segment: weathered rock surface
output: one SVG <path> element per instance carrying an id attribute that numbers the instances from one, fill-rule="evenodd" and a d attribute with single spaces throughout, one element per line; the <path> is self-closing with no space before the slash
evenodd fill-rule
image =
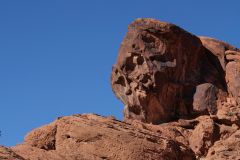
<path id="1" fill-rule="evenodd" d="M 196 126 L 191 135 L 189 138 L 189 144 L 193 151 L 199 156 L 203 156 L 207 154 L 208 149 L 212 146 L 215 141 L 217 137 L 217 134 L 213 133 L 216 131 L 214 121 L 209 117 L 203 117 L 200 121 L 198 125 Z"/>
<path id="2" fill-rule="evenodd" d="M 121 45 L 117 61 L 113 68 L 111 79 L 112 87 L 115 94 L 124 104 L 124 122 L 116 120 L 112 117 L 103 117 L 91 114 L 76 115 L 59 118 L 52 123 L 34 130 L 27 135 L 23 143 L 11 148 L 0 147 L 0 159 L 15 160 L 98 160 L 102 159 L 113 160 L 134 160 L 149 159 L 156 160 L 160 159 L 167 160 L 185 160 L 204 159 L 209 160 L 222 159 L 240 159 L 240 50 L 224 42 L 212 38 L 195 36 L 175 25 L 151 19 L 138 19 L 129 25 L 129 29 Z"/>
<path id="3" fill-rule="evenodd" d="M 209 113 L 213 114 L 216 113 L 217 109 L 216 101 L 217 97 L 216 98 L 217 92 L 217 90 L 215 86 L 209 83 L 206 83 L 196 86 L 196 90 L 194 95 L 193 98 L 193 111 L 200 114 L 203 113 Z"/>
<path id="4" fill-rule="evenodd" d="M 224 57 L 226 50 L 235 48 L 222 42 L 205 37 L 199 38 L 191 34 L 175 25 L 151 19 L 138 19 L 129 25 L 129 29 L 121 45 L 117 61 L 113 68 L 112 75 L 112 87 L 115 94 L 125 105 L 124 114 L 126 120 L 137 119 L 146 122 L 157 124 L 170 121 L 174 119 L 188 117 L 195 114 L 194 112 L 201 113 L 207 110 L 214 113 L 217 107 L 215 102 L 216 98 L 220 101 L 224 97 L 220 95 L 227 94 L 227 86 L 225 78 L 225 67 L 226 61 Z M 203 90 L 198 88 L 205 84 L 209 84 Z M 233 92 L 233 97 L 238 93 Z M 203 106 L 210 102 L 207 106 Z M 204 101 L 200 103 L 201 99 Z"/>
<path id="5" fill-rule="evenodd" d="M 94 159 L 124 160 L 122 159 L 141 160 L 150 159 L 154 160 L 159 159 L 177 159 L 188 160 L 195 159 L 193 151 L 186 146 L 178 142 L 162 136 L 158 132 L 154 132 L 150 130 L 141 128 L 115 120 L 91 114 L 86 114 L 84 115 L 78 115 L 63 117 L 50 124 L 34 130 L 25 137 L 25 141 L 21 144 L 11 148 L 12 149 L 8 152 L 20 155 L 25 159 L 36 160 L 81 160 L 85 159 L 88 160 Z"/>
<path id="6" fill-rule="evenodd" d="M 228 138 L 224 140 L 216 142 L 212 148 L 210 149 L 206 158 L 206 160 L 225 160 L 227 159 L 236 160 L 240 159 L 240 130 L 239 130 L 233 134 Z"/>
<path id="7" fill-rule="evenodd" d="M 2 146 L 0 146 L 0 159 L 3 160 L 26 160 L 24 158 L 18 155 L 10 149 Z"/>
<path id="8" fill-rule="evenodd" d="M 222 41 L 207 37 L 198 37 L 191 34 L 175 25 L 151 19 L 138 19 L 129 25 L 128 31 L 121 45 L 118 55 L 117 61 L 113 68 L 111 80 L 113 90 L 116 95 L 125 105 L 124 112 L 125 121 L 133 123 L 137 120 L 144 122 L 156 124 L 161 127 L 156 130 L 160 132 L 165 136 L 189 146 L 195 153 L 196 157 L 204 157 L 209 153 L 208 151 L 216 142 L 220 142 L 226 139 L 239 129 L 240 121 L 240 50 Z M 175 132 L 169 131 L 171 127 L 178 131 L 180 126 L 181 139 Z M 171 125 L 173 121 L 179 119 L 177 126 Z M 163 128 L 163 122 L 167 122 L 167 128 Z M 233 150 L 238 150 L 240 146 L 236 146 Z"/>

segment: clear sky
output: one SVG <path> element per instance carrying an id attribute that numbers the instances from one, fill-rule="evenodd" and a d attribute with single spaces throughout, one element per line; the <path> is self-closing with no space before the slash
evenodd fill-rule
<path id="1" fill-rule="evenodd" d="M 0 144 L 10 146 L 14 145 L 23 141 L 25 134 L 35 128 L 48 123 L 60 116 L 67 115 L 92 112 L 103 115 L 113 115 L 119 119 L 122 119 L 122 115 L 123 105 L 116 99 L 111 90 L 110 81 L 111 67 L 115 62 L 120 44 L 127 30 L 127 25 L 135 19 L 141 17 L 149 17 L 177 24 L 187 30 L 197 35 L 205 35 L 217 38 L 228 42 L 240 48 L 239 37 L 240 39 L 240 0 L 203 0 L 199 1 L 189 0 L 121 0 L 117 1 L 111 0 L 0 0 L 0 114 L 0 129 L 2 132 L 0 139 Z"/>

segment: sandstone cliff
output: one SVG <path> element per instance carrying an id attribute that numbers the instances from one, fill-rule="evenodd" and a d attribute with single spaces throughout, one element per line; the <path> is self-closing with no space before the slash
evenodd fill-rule
<path id="1" fill-rule="evenodd" d="M 116 120 L 112 117 L 103 117 L 92 114 L 82 114 L 59 118 L 52 123 L 34 130 L 27 135 L 23 143 L 10 148 L 0 147 L 0 159 L 15 160 L 96 160 L 100 159 L 117 160 L 139 160 L 144 159 L 161 160 L 187 160 L 202 159 L 209 160 L 240 159 L 240 60 L 240 50 L 224 42 L 208 37 L 199 37 L 192 34 L 175 25 L 151 19 L 138 19 L 129 25 L 128 31 L 121 45 L 116 63 L 113 67 L 111 79 L 112 87 L 115 94 L 124 104 L 124 122 Z"/>

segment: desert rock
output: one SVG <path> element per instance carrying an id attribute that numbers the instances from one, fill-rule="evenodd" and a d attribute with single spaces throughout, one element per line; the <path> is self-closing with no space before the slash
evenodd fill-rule
<path id="1" fill-rule="evenodd" d="M 116 63 L 113 68 L 112 75 L 112 88 L 117 97 L 124 103 L 125 107 L 124 112 L 125 120 L 137 119 L 145 122 L 157 124 L 170 121 L 174 119 L 188 117 L 194 113 L 194 107 L 199 112 L 205 112 L 204 103 L 211 101 L 212 104 L 207 107 L 211 112 L 215 112 L 217 108 L 213 99 L 221 100 L 223 98 L 219 95 L 227 94 L 227 85 L 225 79 L 224 69 L 226 63 L 224 58 L 226 48 L 231 49 L 230 45 L 208 38 L 199 38 L 191 34 L 175 25 L 151 19 L 138 19 L 129 25 L 129 29 L 121 45 Z M 201 93 L 197 88 L 206 84 L 212 84 L 208 91 L 206 87 L 206 93 L 201 94 L 209 97 L 199 97 Z M 193 107 L 194 95 L 197 101 L 203 99 L 203 103 Z M 196 94 L 196 88 L 198 92 Z"/>
<path id="2" fill-rule="evenodd" d="M 9 148 L 2 146 L 0 146 L 0 159 L 3 160 L 25 160 L 25 159 L 17 154 Z"/>
<path id="3" fill-rule="evenodd" d="M 132 159 L 130 160 L 149 159 L 155 160 L 158 159 L 177 159 L 190 160 L 195 159 L 194 153 L 188 147 L 170 139 L 163 137 L 159 134 L 146 129 L 136 128 L 132 125 L 115 120 L 91 114 L 86 114 L 84 115 L 78 115 L 63 117 L 50 124 L 34 130 L 25 137 L 24 143 L 13 147 L 11 152 L 18 154 L 25 159 L 35 160 L 39 159 L 50 160 L 85 160 L 95 159 L 97 160 L 106 159 L 113 160 Z"/>
<path id="4" fill-rule="evenodd" d="M 61 117 L 51 123 L 36 129 L 26 135 L 24 142 L 13 147 L 0 147 L 0 159 L 15 160 L 137 160 L 145 159 L 161 160 L 185 160 L 204 159 L 208 160 L 223 159 L 240 159 L 240 60 L 240 50 L 227 43 L 213 38 L 196 36 L 173 24 L 147 18 L 148 19 L 138 19 L 131 23 L 120 47 L 116 64 L 113 67 L 111 78 L 112 89 L 116 95 L 124 104 L 124 121 L 117 120 L 112 116 L 104 117 L 93 114 L 78 114 L 70 116 Z"/>

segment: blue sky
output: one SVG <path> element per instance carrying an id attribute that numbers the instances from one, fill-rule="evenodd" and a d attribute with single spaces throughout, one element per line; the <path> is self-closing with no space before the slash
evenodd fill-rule
<path id="1" fill-rule="evenodd" d="M 111 90 L 110 81 L 111 67 L 115 62 L 120 44 L 127 30 L 127 25 L 135 19 L 141 17 L 149 17 L 177 24 L 183 28 L 197 35 L 205 35 L 217 38 L 228 42 L 240 48 L 240 22 L 239 17 L 240 13 L 239 8 L 240 4 L 239 0 L 226 1 L 212 0 L 203 0 L 199 1 L 187 0 L 183 1 L 177 0 L 169 0 L 165 1 L 161 0 L 123 0 L 119 1 L 107 0 L 43 0 L 39 1 L 27 0 L 0 0 L 0 105 L 1 109 L 0 116 L 0 129 L 2 132 L 0 139 L 0 144 L 10 146 L 14 145 L 23 141 L 25 134 L 35 128 L 48 123 L 60 116 L 67 115 L 92 112 L 103 115 L 113 115 L 119 119 L 122 119 L 122 115 L 123 105 L 116 99 Z"/>

